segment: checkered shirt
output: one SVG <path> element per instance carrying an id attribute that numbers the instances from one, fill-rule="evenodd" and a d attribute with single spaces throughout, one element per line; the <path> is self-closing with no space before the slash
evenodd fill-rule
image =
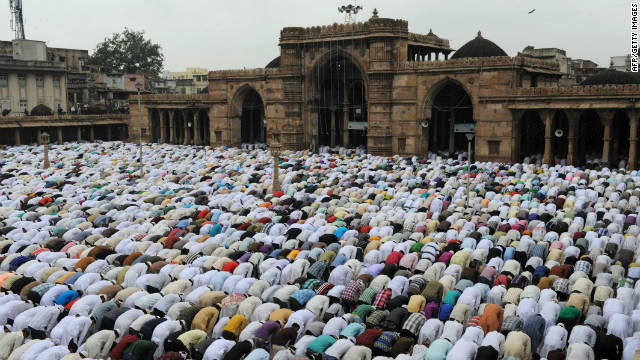
<path id="1" fill-rule="evenodd" d="M 411 314 L 404 323 L 402 329 L 410 332 L 416 337 L 419 333 L 421 328 L 426 321 L 426 318 L 424 314 L 420 312 L 416 312 Z"/>
<path id="2" fill-rule="evenodd" d="M 524 322 L 522 319 L 515 315 L 510 315 L 505 318 L 502 324 L 500 332 L 509 331 L 518 331 L 522 330 Z"/>
<path id="3" fill-rule="evenodd" d="M 318 279 L 308 279 L 304 284 L 302 288 L 303 289 L 315 289 L 318 285 L 322 284 L 322 281 Z"/>
<path id="4" fill-rule="evenodd" d="M 366 304 L 371 304 L 375 298 L 379 290 L 379 289 L 373 287 L 369 287 L 363 291 L 358 300 L 358 301 L 363 303 Z"/>
<path id="5" fill-rule="evenodd" d="M 374 307 L 378 309 L 382 309 L 386 308 L 387 303 L 390 299 L 392 295 L 392 291 L 390 288 L 386 288 L 381 290 L 377 293 L 375 298 L 372 304 Z"/>
<path id="6" fill-rule="evenodd" d="M 581 271 L 590 276 L 592 268 L 592 266 L 588 261 L 580 260 L 581 261 L 577 261 L 574 267 L 574 272 L 579 271 Z"/>
<path id="7" fill-rule="evenodd" d="M 356 280 L 348 283 L 344 289 L 341 295 L 341 299 L 351 301 L 356 301 L 359 297 L 364 287 L 364 283 L 360 280 Z"/>
<path id="8" fill-rule="evenodd" d="M 364 304 L 360 304 L 352 313 L 352 314 L 357 315 L 362 321 L 366 321 L 367 316 L 375 311 L 375 308 L 372 306 Z"/>

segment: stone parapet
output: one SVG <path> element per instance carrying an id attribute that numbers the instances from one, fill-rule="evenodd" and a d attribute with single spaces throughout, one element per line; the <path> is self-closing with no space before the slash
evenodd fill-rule
<path id="1" fill-rule="evenodd" d="M 308 27 L 309 28 L 297 27 L 286 27 L 281 30 L 280 37 L 280 43 L 285 42 L 311 40 L 333 38 L 343 36 L 350 36 L 350 37 L 367 35 L 374 33 L 389 33 L 408 36 L 408 22 L 404 20 L 384 18 L 371 18 L 366 22 L 362 22 L 350 24 L 341 24 L 335 23 L 331 25 Z"/>
<path id="2" fill-rule="evenodd" d="M 71 115 L 31 116 L 22 116 L 0 117 L 0 128 L 30 127 L 65 126 L 105 125 L 108 124 L 129 124 L 130 114 L 106 114 L 102 115 Z"/>
<path id="3" fill-rule="evenodd" d="M 262 77 L 267 76 L 272 76 L 280 74 L 280 68 L 255 68 L 251 69 L 234 69 L 213 71 L 209 72 L 209 80 L 220 80 L 230 78 Z"/>
<path id="4" fill-rule="evenodd" d="M 411 41 L 418 42 L 422 44 L 428 45 L 432 45 L 439 48 L 445 48 L 450 49 L 450 44 L 449 40 L 440 38 L 432 33 L 426 35 L 414 33 L 408 33 L 408 40 Z"/>
<path id="5" fill-rule="evenodd" d="M 194 100 L 198 101 L 203 100 L 209 100 L 209 94 L 148 94 L 141 96 L 141 101 L 190 101 Z M 131 104 L 137 103 L 137 96 L 134 96 L 129 99 Z"/>
<path id="6" fill-rule="evenodd" d="M 519 88 L 514 91 L 513 95 L 518 96 L 570 96 L 599 95 L 605 95 L 609 96 L 613 95 L 622 96 L 636 96 L 640 97 L 640 84 L 626 84 L 624 85 L 601 85 L 581 86 L 559 87 L 547 87 L 525 88 Z"/>
<path id="7" fill-rule="evenodd" d="M 559 71 L 559 64 L 555 62 L 532 58 L 524 57 L 518 57 L 500 56 L 498 57 L 460 58 L 460 59 L 437 60 L 425 61 L 406 61 L 398 64 L 398 70 L 420 70 L 452 68 L 458 69 L 466 67 L 485 66 L 511 66 L 528 67 L 542 70 L 555 72 Z"/>

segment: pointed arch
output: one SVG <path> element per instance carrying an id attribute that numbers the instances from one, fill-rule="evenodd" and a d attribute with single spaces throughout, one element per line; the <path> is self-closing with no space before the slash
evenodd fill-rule
<path id="1" fill-rule="evenodd" d="M 307 73 L 310 85 L 306 90 L 307 103 L 311 104 L 311 113 L 310 124 L 313 141 L 318 145 L 334 146 L 339 145 L 351 147 L 366 146 L 367 142 L 368 114 L 368 81 L 367 74 L 362 62 L 355 56 L 344 49 L 336 48 L 325 52 L 313 61 Z"/>
<path id="2" fill-rule="evenodd" d="M 475 123 L 474 108 L 474 102 L 470 90 L 461 82 L 455 78 L 445 77 L 434 84 L 427 93 L 422 104 L 422 117 L 421 121 L 425 121 L 429 125 L 423 128 L 423 135 L 426 145 L 426 151 L 453 153 L 457 151 L 465 151 L 467 147 L 467 141 L 464 134 L 454 133 L 454 124 L 465 123 Z"/>
<path id="3" fill-rule="evenodd" d="M 247 143 L 266 142 L 266 132 L 265 109 L 264 96 L 255 88 L 248 84 L 242 84 L 234 94 L 231 102 L 230 117 L 232 120 L 232 143 L 236 144 Z"/>

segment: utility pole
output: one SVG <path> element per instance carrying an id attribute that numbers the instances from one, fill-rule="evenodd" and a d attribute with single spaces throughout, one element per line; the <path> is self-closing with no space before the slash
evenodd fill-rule
<path id="1" fill-rule="evenodd" d="M 271 153 L 273 157 L 273 174 L 272 189 L 272 193 L 276 194 L 275 193 L 280 191 L 279 174 L 279 158 L 281 150 L 281 145 L 279 139 L 280 135 L 278 131 L 274 131 L 273 136 L 274 134 L 274 140 L 270 147 Z"/>
<path id="2" fill-rule="evenodd" d="M 470 168 L 471 148 L 471 144 L 474 137 L 474 133 L 467 133 L 466 136 L 468 143 L 467 165 L 467 169 L 466 190 L 466 208 L 470 207 L 469 206 L 470 183 L 470 175 L 471 173 Z"/>
<path id="3" fill-rule="evenodd" d="M 50 135 L 45 132 L 41 134 L 41 142 L 43 143 L 44 155 L 44 169 L 48 169 L 50 166 L 50 162 L 48 154 L 48 145 L 50 141 Z"/>
<path id="4" fill-rule="evenodd" d="M 143 85 L 140 83 L 136 83 L 135 86 L 137 90 L 138 100 L 138 123 L 140 124 L 139 139 L 139 157 L 140 175 L 141 179 L 144 175 L 143 160 L 143 151 L 142 136 L 143 130 L 141 112 L 141 96 L 140 92 Z"/>

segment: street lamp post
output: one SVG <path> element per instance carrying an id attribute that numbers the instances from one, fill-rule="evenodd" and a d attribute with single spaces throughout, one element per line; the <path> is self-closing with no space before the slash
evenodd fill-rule
<path id="1" fill-rule="evenodd" d="M 273 174 L 272 189 L 272 193 L 276 194 L 275 193 L 280 191 L 279 174 L 279 158 L 281 150 L 280 137 L 280 133 L 274 130 L 273 137 L 274 135 L 274 140 L 270 146 L 270 150 L 273 157 L 274 164 L 273 165 Z"/>
<path id="2" fill-rule="evenodd" d="M 50 167 L 50 163 L 48 155 L 48 145 L 50 141 L 50 135 L 45 132 L 41 134 L 41 142 L 43 143 L 44 155 L 44 169 L 48 169 Z"/>
<path id="3" fill-rule="evenodd" d="M 468 143 L 467 165 L 467 169 L 466 198 L 466 206 L 468 209 L 469 205 L 470 182 L 470 169 L 471 147 L 471 143 L 474 137 L 474 133 L 467 133 L 466 136 Z"/>
<path id="4" fill-rule="evenodd" d="M 139 159 L 140 173 L 140 177 L 144 177 L 143 162 L 143 155 L 142 134 L 143 130 L 141 114 L 141 90 L 143 86 L 139 81 L 135 86 L 137 90 L 138 106 L 138 122 L 140 126 L 139 133 Z"/>

